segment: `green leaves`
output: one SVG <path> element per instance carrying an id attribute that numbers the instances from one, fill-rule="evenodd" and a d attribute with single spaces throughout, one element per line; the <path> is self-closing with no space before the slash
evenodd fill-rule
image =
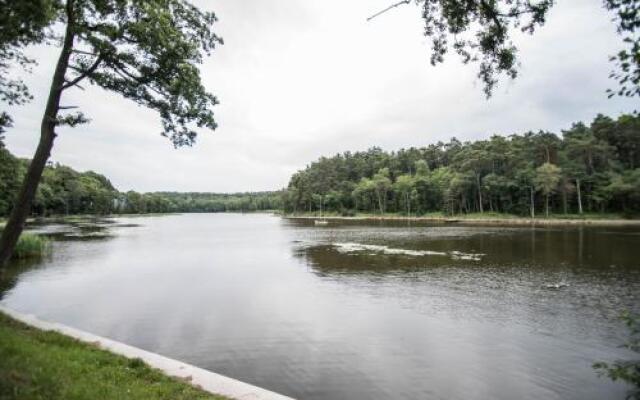
<path id="1" fill-rule="evenodd" d="M 56 0 L 0 0 L 0 51 L 0 101 L 10 104 L 22 104 L 32 99 L 27 87 L 20 77 L 12 76 L 9 72 L 11 65 L 16 64 L 21 67 L 24 71 L 29 72 L 30 66 L 34 64 L 35 60 L 29 58 L 24 55 L 23 50 L 26 46 L 44 41 L 50 34 L 48 29 L 58 16 L 60 3 Z"/>
<path id="2" fill-rule="evenodd" d="M 0 112 L 0 147 L 1 149 L 4 145 L 3 140 L 3 134 L 7 128 L 12 126 L 12 120 L 10 116 L 5 112 Z"/>
<path id="3" fill-rule="evenodd" d="M 534 183 L 537 189 L 541 191 L 546 195 L 553 193 L 557 189 L 561 176 L 561 169 L 557 166 L 550 163 L 546 163 L 536 169 L 536 174 L 534 178 Z"/>
<path id="4" fill-rule="evenodd" d="M 614 63 L 615 69 L 611 72 L 610 77 L 616 81 L 619 87 L 616 90 L 608 89 L 609 97 L 617 96 L 625 96 L 629 97 L 640 96 L 640 1 L 636 0 L 605 0 L 605 7 L 616 14 L 615 20 L 617 24 L 618 32 L 623 38 L 623 42 L 627 48 L 620 51 L 609 59 Z"/>
<path id="5" fill-rule="evenodd" d="M 341 192 L 340 207 L 360 211 L 413 212 L 417 214 L 436 211 L 449 213 L 483 212 L 487 210 L 523 215 L 535 215 L 536 202 L 543 198 L 550 210 L 582 213 L 583 205 L 586 212 L 601 212 L 607 210 L 631 217 L 640 211 L 640 115 L 621 115 L 617 120 L 598 115 L 590 125 L 579 123 L 572 126 L 561 138 L 552 132 L 540 131 L 506 137 L 495 135 L 486 140 L 464 143 L 454 138 L 446 143 L 440 142 L 423 147 L 387 152 L 375 147 L 363 152 L 346 152 L 329 158 L 323 157 L 292 176 L 284 202 L 287 211 L 314 211 L 313 194 L 324 196 L 333 191 Z M 341 211 L 327 202 L 326 210 Z"/>
<path id="6" fill-rule="evenodd" d="M 416 0 L 422 7 L 422 16 L 425 23 L 424 34 L 432 39 L 431 63 L 435 65 L 444 61 L 446 55 L 451 48 L 462 58 L 463 63 L 478 62 L 479 66 L 478 77 L 483 81 L 485 96 L 490 97 L 500 75 L 505 75 L 514 79 L 517 75 L 517 48 L 510 39 L 514 28 L 530 34 L 538 27 L 544 24 L 547 13 L 553 4 L 553 0 L 542 0 L 535 2 L 528 0 L 490 0 L 470 1 L 448 0 Z"/>
<path id="7" fill-rule="evenodd" d="M 90 120 L 81 112 L 76 112 L 78 113 L 73 113 L 65 115 L 59 115 L 56 119 L 56 126 L 66 126 L 73 127 L 90 122 Z"/>
<path id="8" fill-rule="evenodd" d="M 67 19 L 75 38 L 75 43 L 70 62 L 71 75 L 63 89 L 75 86 L 85 79 L 96 85 L 119 94 L 143 106 L 157 111 L 161 118 L 163 127 L 162 135 L 169 138 L 176 147 L 193 144 L 197 135 L 195 127 L 213 129 L 217 128 L 212 109 L 219 101 L 204 88 L 198 67 L 204 57 L 223 41 L 211 30 L 216 18 L 213 13 L 204 12 L 184 0 L 72 0 Z"/>

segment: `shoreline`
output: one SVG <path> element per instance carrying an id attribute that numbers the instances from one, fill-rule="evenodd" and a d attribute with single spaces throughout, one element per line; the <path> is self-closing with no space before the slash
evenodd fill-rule
<path id="1" fill-rule="evenodd" d="M 535 226 L 539 225 L 550 226 L 635 226 L 640 227 L 640 219 L 587 219 L 535 218 L 536 219 L 517 217 L 493 218 L 453 217 L 448 218 L 444 217 L 412 217 L 387 215 L 375 216 L 324 216 L 298 215 L 284 215 L 283 213 L 282 218 L 305 220 L 316 220 L 320 219 L 330 221 L 380 221 L 413 222 L 426 222 L 447 224 L 498 225 Z"/>
<path id="2" fill-rule="evenodd" d="M 53 332 L 76 340 L 82 344 L 92 346 L 110 353 L 115 356 L 123 356 L 131 360 L 140 360 L 150 367 L 160 372 L 165 376 L 215 396 L 222 396 L 226 399 L 247 400 L 294 400 L 291 398 L 260 387 L 225 376 L 173 359 L 110 339 L 58 323 L 42 320 L 32 315 L 22 313 L 0 305 L 0 313 L 16 321 L 43 332 Z"/>

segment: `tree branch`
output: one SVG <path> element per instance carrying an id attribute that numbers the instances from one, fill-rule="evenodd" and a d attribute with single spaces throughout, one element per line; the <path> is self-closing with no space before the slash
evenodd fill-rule
<path id="1" fill-rule="evenodd" d="M 392 9 L 401 5 L 408 4 L 409 4 L 411 0 L 404 0 L 390 6 L 379 12 L 367 18 L 367 22 L 380 15 Z"/>
<path id="2" fill-rule="evenodd" d="M 75 86 L 81 81 L 96 70 L 102 60 L 102 54 L 100 54 L 96 59 L 92 65 L 85 71 L 83 72 L 77 77 L 71 81 L 69 81 L 62 86 L 61 90 L 64 90 L 69 88 L 70 87 Z"/>
<path id="3" fill-rule="evenodd" d="M 98 54 L 81 50 L 76 49 L 72 49 L 74 50 L 70 50 L 74 53 L 86 55 L 93 56 L 98 56 Z"/>
<path id="4" fill-rule="evenodd" d="M 77 83 L 70 85 L 71 82 L 66 80 L 65 79 L 66 84 L 64 86 L 63 90 L 67 88 L 67 84 L 69 84 L 68 87 L 74 86 L 84 91 L 85 89 L 84 87 Z"/>

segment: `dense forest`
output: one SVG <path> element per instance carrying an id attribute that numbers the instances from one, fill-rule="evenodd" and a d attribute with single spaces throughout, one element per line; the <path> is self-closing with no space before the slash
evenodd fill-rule
<path id="1" fill-rule="evenodd" d="M 91 171 L 79 172 L 67 166 L 56 164 L 46 166 L 31 213 L 38 216 L 57 215 L 125 213 L 129 214 L 179 212 L 213 212 L 240 211 L 244 212 L 277 209 L 281 208 L 281 194 L 277 192 L 244 193 L 230 194 L 200 193 L 178 193 L 170 192 L 140 193 L 133 191 L 119 192 L 105 176 Z M 0 216 L 7 216 L 11 209 L 12 204 L 28 165 L 29 160 L 16 158 L 5 148 L 0 139 Z"/>
<path id="2" fill-rule="evenodd" d="M 640 212 L 640 114 L 622 115 L 616 119 L 599 115 L 589 124 L 577 123 L 560 135 L 544 131 L 515 134 L 508 137 L 495 135 L 485 141 L 461 142 L 454 138 L 447 143 L 440 142 L 423 147 L 387 152 L 375 147 L 363 152 L 346 152 L 329 158 L 323 157 L 306 168 L 294 174 L 283 197 L 283 206 L 288 213 L 331 211 L 349 215 L 355 212 L 383 213 L 390 212 L 419 215 L 431 212 L 443 212 L 447 214 L 497 212 L 527 216 L 576 213 L 618 213 L 629 216 Z"/>
<path id="3" fill-rule="evenodd" d="M 489 139 L 463 143 L 454 138 L 446 143 L 440 142 L 423 147 L 387 152 L 375 147 L 363 152 L 346 152 L 329 158 L 323 157 L 292 176 L 287 189 L 283 191 L 232 194 L 157 192 L 153 193 L 119 192 L 105 176 L 91 171 L 81 173 L 61 164 L 50 164 L 45 169 L 32 210 L 33 215 L 54 215 L 132 213 L 253 211 L 283 209 L 288 213 L 315 212 L 335 212 L 350 216 L 358 212 L 415 215 L 437 212 L 448 214 L 497 212 L 528 216 L 556 214 L 615 213 L 630 216 L 640 213 L 640 115 L 621 115 L 617 120 L 599 114 L 590 124 L 577 123 L 560 135 L 543 131 L 526 133 L 507 137 L 495 135 Z M 0 137 L 0 216 L 7 216 L 29 162 L 15 157 L 5 148 Z"/>

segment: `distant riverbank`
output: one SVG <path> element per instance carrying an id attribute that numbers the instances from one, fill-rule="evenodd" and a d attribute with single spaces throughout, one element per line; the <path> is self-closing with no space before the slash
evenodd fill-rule
<path id="1" fill-rule="evenodd" d="M 397 214 L 358 214 L 351 216 L 344 216 L 336 214 L 326 214 L 322 216 L 318 213 L 303 213 L 301 214 L 282 214 L 284 218 L 298 219 L 351 220 L 374 221 L 378 220 L 401 221 L 431 222 L 438 223 L 455 223 L 485 225 L 577 225 L 630 226 L 640 226 L 640 219 L 625 219 L 618 215 L 602 214 L 604 215 L 594 214 L 580 216 L 574 215 L 544 217 L 528 218 L 506 214 L 490 213 L 479 213 L 462 215 L 446 216 L 442 214 L 436 213 L 419 216 L 409 216 Z"/>

